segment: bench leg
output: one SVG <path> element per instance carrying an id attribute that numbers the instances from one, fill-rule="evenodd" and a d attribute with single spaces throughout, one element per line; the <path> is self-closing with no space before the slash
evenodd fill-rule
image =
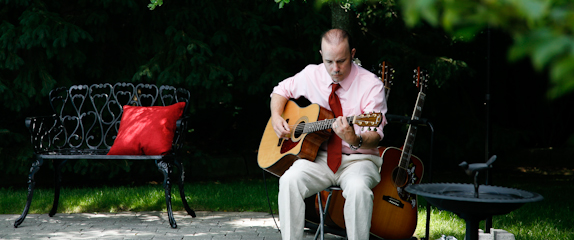
<path id="1" fill-rule="evenodd" d="M 180 196 L 182 200 L 183 205 L 188 214 L 195 218 L 196 216 L 195 212 L 189 206 L 185 196 L 184 187 L 184 169 L 182 165 L 179 161 L 175 160 L 174 159 L 174 164 L 178 167 L 180 171 L 179 180 L 179 188 Z"/>
<path id="2" fill-rule="evenodd" d="M 56 214 L 59 202 L 60 191 L 61 185 L 61 169 L 63 166 L 67 161 L 65 159 L 64 161 L 58 160 L 54 160 L 52 161 L 54 168 L 54 199 L 52 208 L 50 212 L 49 211 L 49 216 L 52 217 Z"/>
<path id="3" fill-rule="evenodd" d="M 168 217 L 170 224 L 172 228 L 177 228 L 177 225 L 175 220 L 173 216 L 171 201 L 171 180 L 169 176 L 171 171 L 171 167 L 169 162 L 161 160 L 157 161 L 156 162 L 156 163 L 160 172 L 164 175 L 164 180 L 163 185 L 165 192 L 165 196 L 167 208 Z"/>
<path id="4" fill-rule="evenodd" d="M 15 221 L 14 226 L 16 228 L 24 221 L 27 215 L 32 201 L 35 184 L 36 183 L 34 177 L 35 174 L 43 163 L 43 159 L 39 158 L 37 158 L 32 164 L 28 178 L 28 190 L 27 201 L 25 207 L 21 216 Z"/>

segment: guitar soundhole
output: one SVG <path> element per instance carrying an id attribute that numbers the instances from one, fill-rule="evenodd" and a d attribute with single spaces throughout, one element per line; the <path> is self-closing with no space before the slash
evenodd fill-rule
<path id="1" fill-rule="evenodd" d="M 406 170 L 398 167 L 393 170 L 392 175 L 393 182 L 396 187 L 403 187 L 407 184 L 408 178 L 408 174 Z"/>
<path id="2" fill-rule="evenodd" d="M 298 124 L 295 128 L 293 132 L 294 138 L 296 139 L 300 137 L 303 133 L 303 130 L 305 126 L 305 124 L 306 123 L 302 122 Z"/>

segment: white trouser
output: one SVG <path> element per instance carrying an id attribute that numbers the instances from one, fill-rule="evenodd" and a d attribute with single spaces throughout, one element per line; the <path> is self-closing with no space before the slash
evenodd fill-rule
<path id="1" fill-rule="evenodd" d="M 348 240 L 356 240 L 369 239 L 373 202 L 373 195 L 372 190 L 380 181 L 379 169 L 382 164 L 382 159 L 378 156 L 362 154 L 343 155 L 341 165 L 337 172 L 333 173 L 327 165 L 327 153 L 321 150 L 314 162 L 303 159 L 298 160 L 280 177 L 278 198 L 281 232 L 283 240 L 289 239 L 298 240 L 303 238 L 305 211 L 304 199 L 330 186 L 336 185 L 341 187 L 345 200 L 344 215 Z"/>

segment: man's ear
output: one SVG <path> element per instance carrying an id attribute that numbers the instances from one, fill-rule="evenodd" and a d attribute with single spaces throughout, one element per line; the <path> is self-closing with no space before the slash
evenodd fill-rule
<path id="1" fill-rule="evenodd" d="M 322 57 L 322 50 L 319 50 L 319 51 Z"/>
<path id="2" fill-rule="evenodd" d="M 356 52 L 356 50 L 354 47 L 351 51 L 351 59 L 353 59 Z"/>

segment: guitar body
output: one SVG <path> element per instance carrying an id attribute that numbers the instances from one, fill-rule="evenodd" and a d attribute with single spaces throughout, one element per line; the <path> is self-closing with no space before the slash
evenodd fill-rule
<path id="1" fill-rule="evenodd" d="M 420 159 L 411 154 L 411 162 L 409 165 L 413 171 L 409 173 L 409 183 L 397 189 L 392 178 L 393 171 L 398 167 L 403 150 L 393 147 L 379 149 L 381 155 L 383 159 L 383 164 L 380 170 L 381 178 L 381 182 L 372 189 L 374 194 L 373 207 L 373 212 L 370 232 L 372 236 L 385 239 L 406 239 L 411 238 L 416 229 L 418 212 L 416 201 L 416 195 L 410 194 L 403 190 L 406 186 L 419 183 L 423 175 L 424 167 Z M 327 225 L 333 224 L 341 228 L 345 228 L 344 216 L 343 211 L 345 200 L 342 195 L 342 191 L 333 191 L 331 198 L 329 209 L 329 214 L 326 220 Z M 328 192 L 322 190 L 321 194 L 323 205 L 326 203 Z M 317 212 L 319 206 L 316 204 Z"/>
<path id="2" fill-rule="evenodd" d="M 261 141 L 258 153 L 258 163 L 261 168 L 277 176 L 281 176 L 297 159 L 306 159 L 314 162 L 317 155 L 320 145 L 329 138 L 331 134 L 330 130 L 325 130 L 301 134 L 292 134 L 289 139 L 279 139 L 274 130 L 270 119 L 267 124 L 263 135 Z M 317 104 L 312 104 L 306 107 L 302 108 L 293 101 L 288 101 L 285 107 L 282 117 L 286 120 L 289 125 L 294 126 L 303 123 L 310 123 L 329 118 L 333 118 L 333 114 L 326 109 L 321 107 Z"/>
<path id="3" fill-rule="evenodd" d="M 381 175 L 381 181 L 373 190 L 374 196 L 373 211 L 373 215 L 371 223 L 371 233 L 377 236 L 387 239 L 404 239 L 411 238 L 416 228 L 418 212 L 416 195 L 408 193 L 404 189 L 406 186 L 420 183 L 423 176 L 424 166 L 418 157 L 411 155 L 410 162 L 408 166 L 408 180 L 405 186 L 397 187 L 393 179 L 393 173 L 399 164 L 403 150 L 393 147 L 388 147 L 382 151 L 383 164 L 380 171 Z"/>

